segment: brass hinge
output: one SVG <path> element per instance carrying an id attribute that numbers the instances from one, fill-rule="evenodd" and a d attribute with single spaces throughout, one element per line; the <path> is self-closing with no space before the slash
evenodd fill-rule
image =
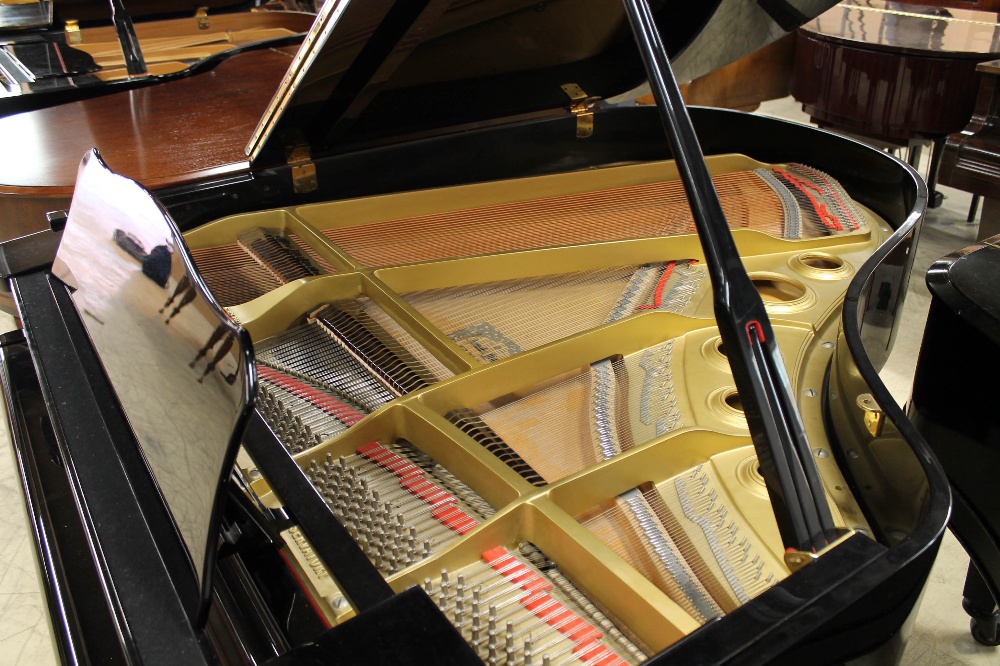
<path id="1" fill-rule="evenodd" d="M 65 22 L 64 31 L 67 43 L 72 44 L 79 44 L 82 40 L 82 35 L 80 31 L 79 21 L 75 19 L 67 19 Z"/>
<path id="2" fill-rule="evenodd" d="M 197 8 L 195 16 L 199 30 L 206 30 L 210 28 L 210 21 L 208 15 L 208 7 L 203 6 Z"/>
<path id="3" fill-rule="evenodd" d="M 878 437 L 881 433 L 884 420 L 883 411 L 871 394 L 867 393 L 857 396 L 857 405 L 864 413 L 864 424 L 872 437 Z"/>
<path id="4" fill-rule="evenodd" d="M 305 193 L 315 191 L 318 187 L 318 182 L 315 165 L 312 160 L 309 146 L 305 144 L 299 144 L 290 149 L 287 156 L 287 162 L 291 169 L 293 188 L 296 193 Z"/>
<path id="5" fill-rule="evenodd" d="M 588 138 L 593 134 L 594 122 L 593 107 L 600 101 L 599 97 L 588 96 L 578 84 L 568 83 L 561 86 L 562 90 L 568 95 L 571 101 L 570 111 L 577 117 L 576 137 L 581 138 Z"/>
<path id="6" fill-rule="evenodd" d="M 830 550 L 844 542 L 856 532 L 854 530 L 843 528 L 837 528 L 838 533 L 836 539 L 818 552 L 810 552 L 793 549 L 787 550 L 784 555 L 785 564 L 793 574 L 799 570 L 815 561 Z"/>

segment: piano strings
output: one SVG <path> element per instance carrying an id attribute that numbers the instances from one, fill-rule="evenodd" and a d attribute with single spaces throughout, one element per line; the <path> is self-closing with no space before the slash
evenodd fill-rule
<path id="1" fill-rule="evenodd" d="M 314 312 L 306 323 L 259 343 L 256 349 L 258 373 L 261 387 L 261 412 L 284 444 L 294 453 L 310 448 L 342 432 L 368 414 L 397 397 L 453 375 L 370 299 L 360 298 L 326 305 Z"/>
<path id="2" fill-rule="evenodd" d="M 452 377 L 454 373 L 373 300 L 365 296 L 319 305 L 300 324 L 255 345 L 260 391 L 259 409 L 285 446 L 300 457 L 305 473 L 375 566 L 390 577 L 457 543 L 494 514 L 494 508 L 458 478 L 406 440 L 367 442 L 344 456 L 310 456 L 309 449 L 337 437 L 371 413 L 395 399 Z M 585 470 L 684 426 L 686 400 L 674 385 L 674 363 L 684 341 L 670 340 L 626 355 L 601 359 L 512 395 L 498 396 L 485 405 L 456 408 L 444 417 L 532 484 L 541 487 Z M 483 365 L 652 309 L 690 315 L 705 287 L 705 267 L 687 256 L 650 263 L 399 293 L 399 298 Z M 586 514 L 582 524 L 699 623 L 732 611 L 785 575 L 754 533 L 730 507 L 709 463 L 657 485 L 645 484 Z M 424 581 L 425 590 L 488 663 L 611 664 L 640 662 L 649 652 L 529 543 L 483 552 L 481 561 Z M 692 232 L 693 221 L 678 183 L 656 183 L 324 231 L 357 261 L 376 266 L 537 247 Z M 792 165 L 715 177 L 734 226 L 756 229 L 783 239 L 862 231 L 867 220 L 834 181 L 807 167 Z M 247 302 L 288 281 L 335 271 L 294 234 L 259 228 L 239 235 L 236 243 L 197 250 L 196 260 L 215 294 L 227 305 Z"/>
<path id="3" fill-rule="evenodd" d="M 323 233 L 327 238 L 365 266 L 385 266 L 559 246 L 694 233 L 694 222 L 680 181 L 663 181 L 538 199 L 326 229 Z M 731 228 L 757 230 L 778 238 L 806 238 L 850 231 L 852 225 L 840 223 L 840 213 L 832 202 L 839 198 L 848 201 L 842 190 L 832 185 L 833 179 L 816 170 L 790 165 L 785 172 L 793 174 L 816 201 L 815 208 L 806 196 L 799 200 L 800 188 L 775 174 L 781 169 L 761 169 L 716 175 L 713 179 Z M 828 216 L 817 214 L 818 208 L 837 218 L 837 225 L 830 225 Z M 856 216 L 859 226 L 863 225 L 864 216 Z"/>
<path id="4" fill-rule="evenodd" d="M 399 440 L 385 446 L 372 442 L 357 448 L 355 454 L 334 459 L 329 453 L 321 465 L 314 458 L 309 461 L 308 476 L 341 522 L 379 570 L 389 575 L 428 557 L 470 531 L 495 512 L 492 506 L 431 458 L 406 441 Z"/>
<path id="5" fill-rule="evenodd" d="M 731 612 L 771 586 L 784 574 L 743 522 L 742 516 L 727 505 L 726 495 L 710 466 L 700 465 L 660 485 L 646 484 L 618 496 L 611 507 L 580 522 L 639 572 L 658 587 L 700 623 Z"/>
<path id="6" fill-rule="evenodd" d="M 404 293 L 402 297 L 437 328 L 444 332 L 478 362 L 489 363 L 622 318 L 634 313 L 654 309 L 682 314 L 686 312 L 705 275 L 704 269 L 690 258 L 654 264 L 569 273 Z"/>
<path id="7" fill-rule="evenodd" d="M 226 307 L 250 301 L 288 282 L 307 277 L 335 273 L 335 269 L 295 234 L 272 228 L 254 228 L 239 235 L 235 244 L 195 249 L 192 253 L 195 263 L 209 288 L 220 304 Z"/>
<path id="8" fill-rule="evenodd" d="M 669 341 L 616 359 L 603 359 L 549 385 L 536 387 L 525 395 L 507 401 L 502 397 L 476 410 L 456 410 L 446 415 L 451 421 L 517 471 L 531 483 L 542 485 L 556 481 L 609 459 L 635 446 L 662 436 L 683 425 L 683 413 L 674 388 L 672 371 L 674 340 Z"/>

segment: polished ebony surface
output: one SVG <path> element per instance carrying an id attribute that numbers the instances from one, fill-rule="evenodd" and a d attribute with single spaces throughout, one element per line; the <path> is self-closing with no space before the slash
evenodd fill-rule
<path id="1" fill-rule="evenodd" d="M 36 509 L 29 518 L 40 526 L 48 512 L 53 528 L 37 545 L 39 551 L 49 553 L 59 566 L 44 574 L 54 631 L 64 643 L 59 649 L 75 649 L 79 663 L 111 663 L 122 659 L 135 661 L 140 653 L 144 664 L 207 663 L 203 642 L 192 630 L 191 615 L 198 607 L 199 592 L 189 558 L 143 460 L 138 445 L 87 338 L 87 334 L 64 285 L 45 273 L 38 272 L 13 280 L 12 288 L 23 307 L 22 323 L 41 393 L 37 398 L 43 399 L 54 439 L 37 438 L 28 431 L 26 440 L 14 440 L 19 459 L 40 468 L 34 477 Z M 30 385 L 19 381 L 13 385 L 30 390 Z"/>
<path id="2" fill-rule="evenodd" d="M 53 22 L 53 3 L 49 0 L 39 0 L 35 2 L 0 3 L 0 32 L 26 30 L 48 27 Z"/>
<path id="3" fill-rule="evenodd" d="M 411 3 L 338 1 L 326 4 L 246 150 L 255 164 L 273 164 L 289 147 L 289 136 L 310 147 L 313 155 L 342 149 L 345 143 L 402 136 L 411 133 L 569 107 L 572 90 L 581 89 L 582 98 L 608 98 L 628 91 L 644 82 L 645 75 L 619 0 L 558 1 L 542 3 L 513 0 L 472 3 L 461 0 L 427 0 Z M 651 5 L 680 80 L 689 80 L 736 60 L 772 42 L 833 4 L 831 0 L 797 2 L 793 11 L 787 3 L 732 0 L 727 2 L 677 3 L 655 0 Z"/>
<path id="4" fill-rule="evenodd" d="M 780 659 L 843 660 L 876 648 L 902 626 L 918 597 L 948 511 L 947 494 L 921 441 L 899 422 L 901 456 L 917 464 L 923 489 L 919 502 L 900 505 L 908 521 L 909 537 L 890 547 L 858 535 L 720 622 L 713 622 L 655 658 L 658 663 L 713 663 L 728 659 L 744 663 L 771 663 Z M 620 108 L 600 111 L 595 119 L 595 134 L 585 141 L 576 137 L 574 117 L 507 125 L 383 147 L 317 160 L 320 192 L 295 195 L 286 169 L 260 171 L 238 180 L 213 181 L 210 187 L 186 187 L 168 191 L 170 208 L 191 224 L 268 201 L 287 206 L 310 197 L 350 196 L 381 189 L 407 189 L 442 184 L 591 167 L 633 159 L 651 159 L 668 153 L 664 143 L 649 141 L 659 122 L 653 109 Z M 879 381 L 865 348 L 877 356 L 891 334 L 901 284 L 906 285 L 905 267 L 927 190 L 913 171 L 887 155 L 836 136 L 799 125 L 719 110 L 695 109 L 692 114 L 707 153 L 742 152 L 764 161 L 790 161 L 809 153 L 818 167 L 838 178 L 860 202 L 878 212 L 898 232 L 859 275 L 849 295 L 851 354 L 892 422 L 901 417 Z M 269 448 L 276 461 L 261 471 L 276 484 L 298 485 L 305 498 L 295 499 L 287 490 L 279 490 L 289 515 L 304 525 L 326 511 L 318 494 L 308 488 L 288 453 L 263 439 L 262 451 Z M 854 491 L 872 505 L 879 503 L 883 488 L 867 489 L 860 483 Z M 327 559 L 333 576 L 346 577 L 343 556 Z M 330 547 L 351 549 L 337 538 L 337 529 L 323 530 L 320 522 L 319 533 L 335 541 Z M 38 300 L 18 296 L 35 317 L 45 310 Z M 432 615 L 413 621 L 415 630 L 440 618 Z M 369 610 L 382 608 L 377 589 Z M 35 285 L 29 278 L 15 278 L 15 284 Z M 848 404 L 850 416 L 861 418 L 857 408 Z M 71 411 L 71 406 L 52 405 L 54 411 Z M 875 455 L 861 458 L 866 465 L 878 460 Z M 351 633 L 354 619 L 339 629 Z M 404 168 L 419 160 L 424 169 Z M 115 576 L 129 577 L 115 564 Z M 259 433 L 248 431 L 247 446 Z M 531 150 L 512 150 L 510 146 L 531 146 Z"/>
<path id="5" fill-rule="evenodd" d="M 1000 596 L 1000 502 L 996 490 L 1000 466 L 1000 426 L 995 403 L 996 378 L 1000 372 L 1000 288 L 1000 252 L 993 238 L 945 257 L 931 266 L 926 281 L 933 297 L 916 371 L 909 413 L 911 419 L 931 445 L 945 469 L 956 500 L 949 526 L 969 554 L 972 562 L 964 593 L 966 610 L 973 618 L 973 637 L 982 644 L 998 645 L 996 604 Z"/>
<path id="6" fill-rule="evenodd" d="M 997 85 L 1000 74 L 1000 60 L 979 63 L 980 84 L 973 115 L 965 129 L 948 136 L 944 148 L 940 173 L 940 182 L 985 198 L 979 229 L 978 238 L 983 239 L 996 234 L 1000 229 L 1000 92 Z M 969 221 L 974 220 L 976 213 L 976 198 L 969 214 Z"/>
<path id="7" fill-rule="evenodd" d="M 177 229 L 149 194 L 132 181 L 112 174 L 93 152 L 83 161 L 69 216 L 52 272 L 69 287 L 74 301 L 149 466 L 189 552 L 197 579 L 202 583 L 206 603 L 211 585 L 206 579 L 214 561 L 221 498 L 252 401 L 254 381 L 249 338 L 213 300 L 195 272 Z"/>

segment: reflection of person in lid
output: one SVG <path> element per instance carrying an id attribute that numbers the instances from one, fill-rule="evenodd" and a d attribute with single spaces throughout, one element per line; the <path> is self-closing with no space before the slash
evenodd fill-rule
<path id="1" fill-rule="evenodd" d="M 143 257 L 141 261 L 141 269 L 144 274 L 161 287 L 166 288 L 167 282 L 170 276 L 171 266 L 171 250 L 165 245 L 159 245 L 153 248 L 151 252 Z"/>
<path id="2" fill-rule="evenodd" d="M 215 330 L 207 342 L 199 351 L 194 360 L 189 363 L 189 368 L 194 368 L 197 362 L 202 358 L 221 340 L 224 341 L 217 351 L 214 357 L 207 365 L 198 382 L 202 384 L 204 380 L 229 353 L 231 350 L 235 341 L 235 336 L 228 332 L 226 326 L 220 324 Z M 238 375 L 236 372 L 228 375 L 222 375 L 228 384 L 233 385 Z"/>
<path id="3" fill-rule="evenodd" d="M 190 303 L 195 299 L 197 293 L 194 286 L 191 282 L 189 277 L 186 273 L 178 284 L 173 293 L 164 305 L 159 311 L 161 314 L 176 300 L 180 294 L 181 299 L 173 310 L 166 319 L 165 323 L 169 325 L 170 320 L 179 313 L 181 309 Z"/>

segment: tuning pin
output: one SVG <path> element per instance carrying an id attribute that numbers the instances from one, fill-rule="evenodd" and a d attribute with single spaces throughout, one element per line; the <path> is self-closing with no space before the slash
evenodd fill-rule
<path id="1" fill-rule="evenodd" d="M 473 643 L 478 643 L 480 638 L 481 622 L 481 593 L 482 589 L 481 586 L 473 590 L 472 608 L 471 609 L 472 619 L 471 626 Z"/>
<path id="2" fill-rule="evenodd" d="M 487 644 L 488 658 L 490 664 L 494 664 L 498 661 L 497 618 L 496 607 L 491 604 L 488 625 L 488 640 Z"/>
<path id="3" fill-rule="evenodd" d="M 448 577 L 447 569 L 442 569 L 441 580 L 440 584 L 442 608 L 446 608 L 449 600 L 451 583 Z"/>
<path id="4" fill-rule="evenodd" d="M 506 624 L 505 641 L 505 648 L 506 664 L 514 664 L 515 647 L 513 625 L 512 621 L 508 620 Z"/>

